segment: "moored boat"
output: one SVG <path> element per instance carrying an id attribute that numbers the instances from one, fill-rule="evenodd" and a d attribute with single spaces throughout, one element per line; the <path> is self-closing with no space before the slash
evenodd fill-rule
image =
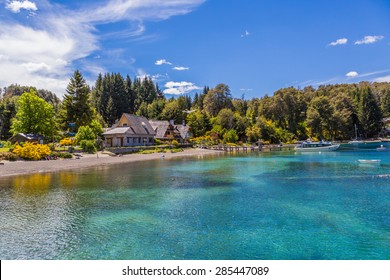
<path id="1" fill-rule="evenodd" d="M 376 148 L 377 151 L 386 151 L 387 150 L 382 144 L 380 147 Z"/>
<path id="2" fill-rule="evenodd" d="M 325 152 L 334 151 L 338 149 L 340 145 L 338 144 L 332 144 L 331 142 L 321 141 L 317 142 L 305 141 L 295 147 L 295 150 L 298 152 Z"/>
<path id="3" fill-rule="evenodd" d="M 358 162 L 362 164 L 380 164 L 381 160 L 377 159 L 370 159 L 372 160 L 364 159 L 359 159 Z"/>
<path id="4" fill-rule="evenodd" d="M 363 144 L 364 142 L 364 141 L 358 138 L 358 131 L 356 123 L 354 126 L 355 126 L 355 139 L 351 141 L 348 142 L 348 144 L 356 145 Z"/>

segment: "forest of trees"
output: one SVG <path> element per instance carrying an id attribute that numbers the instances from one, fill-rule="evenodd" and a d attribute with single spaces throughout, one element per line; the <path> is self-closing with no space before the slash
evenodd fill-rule
<path id="1" fill-rule="evenodd" d="M 332 140 L 348 140 L 355 136 L 355 124 L 363 138 L 377 137 L 384 128 L 382 119 L 390 116 L 390 83 L 376 83 L 362 82 L 358 84 L 343 84 L 320 86 L 316 88 L 309 86 L 302 89 L 291 87 L 278 90 L 273 95 L 249 100 L 233 98 L 228 85 L 220 83 L 213 88 L 205 86 L 203 91 L 195 94 L 192 98 L 187 95 L 167 99 L 151 78 L 136 78 L 132 80 L 129 76 L 124 77 L 118 73 L 99 74 L 94 86 L 90 88 L 79 71 L 75 71 L 70 80 L 62 101 L 52 92 L 27 86 L 12 85 L 0 90 L 0 136 L 2 141 L 19 132 L 29 133 L 34 132 L 50 137 L 49 132 L 54 130 L 57 138 L 64 137 L 60 132 L 69 131 L 69 123 L 74 124 L 73 128 L 76 132 L 79 127 L 99 124 L 104 127 L 112 126 L 123 113 L 142 115 L 149 119 L 166 120 L 174 120 L 177 124 L 185 121 L 191 127 L 195 137 L 205 136 L 215 140 L 233 143 L 240 141 L 247 142 L 255 142 L 260 140 L 271 143 L 288 143 L 309 138 Z M 51 129 L 39 129 L 37 125 L 29 127 L 21 125 L 21 120 L 27 116 L 32 107 L 24 105 L 32 103 L 47 111 L 46 128 L 50 122 Z M 26 92 L 30 93 L 27 99 L 19 100 L 21 95 Z"/>

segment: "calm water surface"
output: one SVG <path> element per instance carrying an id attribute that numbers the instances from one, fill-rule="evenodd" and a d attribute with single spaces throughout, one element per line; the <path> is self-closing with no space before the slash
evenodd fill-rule
<path id="1" fill-rule="evenodd" d="M 288 259 L 390 259 L 390 152 L 367 151 L 345 151 L 318 154 L 270 153 L 167 160 L 163 160 L 51 174 L 41 174 L 0 179 L 0 259 Z M 364 165 L 356 163 L 357 159 L 382 159 L 381 165 Z"/>

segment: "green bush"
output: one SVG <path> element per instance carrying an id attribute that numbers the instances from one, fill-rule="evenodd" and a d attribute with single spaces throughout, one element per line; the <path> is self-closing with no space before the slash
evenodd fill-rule
<path id="1" fill-rule="evenodd" d="M 80 127 L 75 137 L 77 141 L 78 144 L 81 145 L 81 142 L 85 140 L 92 140 L 96 139 L 96 137 L 94 133 L 93 129 L 87 126 L 80 126 Z"/>
<path id="2" fill-rule="evenodd" d="M 185 151 L 181 148 L 175 148 L 170 150 L 171 153 L 175 153 Z"/>
<path id="3" fill-rule="evenodd" d="M 71 158 L 74 156 L 70 153 L 66 152 L 51 152 L 50 156 L 56 158 L 54 157 L 61 158 Z"/>
<path id="4" fill-rule="evenodd" d="M 50 150 L 53 151 L 55 150 L 55 144 L 51 143 L 49 143 L 47 144 Z"/>
<path id="5" fill-rule="evenodd" d="M 159 151 L 155 149 L 153 150 L 141 150 L 137 153 L 140 154 L 151 154 L 156 153 Z"/>
<path id="6" fill-rule="evenodd" d="M 10 141 L 0 141 L 0 147 L 5 148 L 12 148 L 12 145 Z"/>
<path id="7" fill-rule="evenodd" d="M 230 143 L 235 143 L 237 142 L 239 138 L 236 131 L 234 129 L 230 129 L 232 130 L 228 130 L 224 135 L 223 138 L 225 142 Z"/>
<path id="8" fill-rule="evenodd" d="M 173 146 L 178 147 L 179 146 L 179 142 L 177 140 L 173 140 L 172 143 Z"/>
<path id="9" fill-rule="evenodd" d="M 80 146 L 83 150 L 85 152 L 92 154 L 96 153 L 97 149 L 95 140 L 81 140 L 79 144 L 80 144 Z"/>
<path id="10" fill-rule="evenodd" d="M 19 157 L 15 154 L 11 152 L 2 152 L 4 153 L 0 153 L 0 160 L 16 161 L 18 158 Z"/>

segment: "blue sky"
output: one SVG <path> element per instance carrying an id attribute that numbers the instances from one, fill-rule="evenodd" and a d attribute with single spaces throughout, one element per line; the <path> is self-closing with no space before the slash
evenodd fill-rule
<path id="1" fill-rule="evenodd" d="M 271 95 L 280 88 L 291 86 L 303 88 L 308 85 L 318 86 L 322 84 L 351 83 L 362 81 L 390 81 L 390 1 L 386 0 L 310 0 L 272 0 L 104 0 L 71 1 L 51 0 L 24 0 L 20 1 L 0 0 L 0 87 L 14 83 L 52 90 L 61 97 L 74 70 L 78 69 L 83 73 L 89 84 L 93 85 L 98 73 L 117 72 L 133 77 L 151 76 L 168 95 L 190 94 L 201 90 L 205 85 L 213 87 L 219 83 L 225 83 L 230 86 L 233 96 L 250 98 Z"/>

